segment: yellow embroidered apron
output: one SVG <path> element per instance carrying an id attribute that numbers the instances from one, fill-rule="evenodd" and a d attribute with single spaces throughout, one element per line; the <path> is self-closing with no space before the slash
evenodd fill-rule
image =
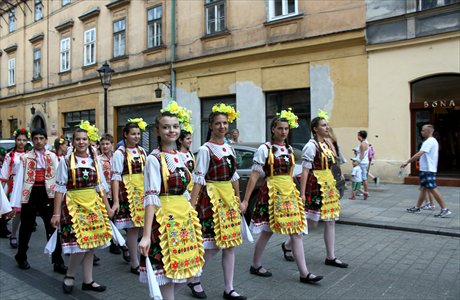
<path id="1" fill-rule="evenodd" d="M 215 181 L 213 182 L 207 182 L 206 185 L 207 191 L 211 201 L 213 213 L 214 228 L 216 245 L 220 248 L 230 248 L 242 244 L 241 227 L 241 215 L 239 198 L 234 195 L 234 190 L 230 181 Z"/>
<path id="2" fill-rule="evenodd" d="M 328 166 L 328 162 L 329 156 L 335 163 L 334 153 L 327 147 L 322 147 L 323 151 L 321 152 L 321 156 L 322 170 L 313 170 L 313 173 L 317 180 L 317 182 L 320 186 L 322 197 L 320 215 L 321 220 L 333 219 L 339 217 L 340 211 L 340 201 L 339 203 L 340 196 L 339 192 L 336 187 L 336 182 L 331 171 Z"/>
<path id="3" fill-rule="evenodd" d="M 128 174 L 122 176 L 123 182 L 126 188 L 126 190 L 129 206 L 131 218 L 134 225 L 134 227 L 144 227 L 144 179 L 143 174 Z"/>
<path id="4" fill-rule="evenodd" d="M 156 219 L 160 225 L 159 229 L 160 233 L 160 246 L 162 250 L 164 269 L 166 277 L 176 279 L 183 279 L 195 276 L 204 267 L 204 260 L 203 256 L 204 252 L 203 241 L 201 233 L 201 226 L 195 210 L 186 199 L 184 195 L 169 195 L 160 196 L 161 206 L 155 213 Z"/>
<path id="5" fill-rule="evenodd" d="M 72 221 L 72 229 L 74 230 L 78 245 L 83 249 L 91 249 L 105 245 L 109 242 L 112 237 L 112 231 L 104 204 L 101 198 L 93 187 L 78 189 L 68 190 L 66 194 L 66 202 Z"/>

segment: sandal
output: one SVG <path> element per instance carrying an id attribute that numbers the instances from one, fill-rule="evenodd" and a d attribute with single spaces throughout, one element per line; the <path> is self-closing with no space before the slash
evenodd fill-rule
<path id="1" fill-rule="evenodd" d="M 18 248 L 17 239 L 16 237 L 10 236 L 9 240 L 10 246 L 12 249 L 16 249 Z"/>
<path id="2" fill-rule="evenodd" d="M 64 276 L 64 281 L 62 283 L 63 292 L 67 294 L 70 294 L 72 292 L 74 284 L 70 285 L 66 285 L 65 282 L 66 279 L 69 279 L 75 281 L 75 278 L 71 276 Z"/>
<path id="3" fill-rule="evenodd" d="M 271 277 L 272 275 L 272 273 L 266 270 L 264 271 L 266 272 L 260 272 L 260 271 L 263 267 L 264 266 L 260 266 L 257 268 L 256 268 L 252 266 L 250 268 L 250 272 L 251 274 L 263 277 Z"/>
<path id="4" fill-rule="evenodd" d="M 286 254 L 291 252 L 293 251 L 285 248 L 285 243 L 284 241 L 281 245 L 281 247 L 283 251 L 283 253 L 285 260 L 290 261 L 294 261 L 294 257 L 292 255 L 288 255 Z"/>
<path id="5" fill-rule="evenodd" d="M 308 273 L 306 277 L 300 277 L 300 282 L 305 283 L 309 283 L 309 284 L 318 282 L 323 279 L 323 276 L 316 276 L 312 278 L 310 277 L 314 274 L 311 273 Z"/>
<path id="6" fill-rule="evenodd" d="M 200 292 L 199 292 L 194 289 L 194 287 L 201 284 L 200 282 L 190 283 L 192 282 L 188 283 L 187 284 L 187 285 L 191 290 L 193 297 L 200 299 L 206 299 L 207 297 L 206 292 L 205 294 L 204 290 Z"/>

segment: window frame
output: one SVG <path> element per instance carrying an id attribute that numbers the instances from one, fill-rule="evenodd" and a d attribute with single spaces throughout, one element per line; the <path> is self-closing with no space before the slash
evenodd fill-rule
<path id="1" fill-rule="evenodd" d="M 158 5 L 147 9 L 147 47 L 148 49 L 162 46 L 163 44 L 163 24 L 162 26 L 163 18 L 163 9 L 162 5 Z M 149 20 L 149 12 L 151 11 L 155 11 L 156 9 L 160 9 L 161 14 L 159 18 L 153 18 Z M 152 29 L 152 33 L 150 35 L 150 33 Z M 155 16 L 155 13 L 152 14 Z"/>
<path id="2" fill-rule="evenodd" d="M 61 0 L 61 6 L 63 7 L 69 5 L 71 2 L 71 0 Z"/>
<path id="3" fill-rule="evenodd" d="M 72 111 L 64 112 L 63 115 L 63 121 L 64 123 L 62 129 L 63 134 L 67 136 L 71 136 L 76 129 L 76 125 L 78 125 L 81 121 L 82 120 L 88 120 L 91 124 L 95 124 L 96 120 L 96 109 L 84 109 L 86 110 Z M 85 114 L 88 116 L 83 116 L 81 115 Z"/>
<path id="4" fill-rule="evenodd" d="M 15 59 L 14 57 L 8 59 L 8 82 L 7 82 L 9 87 L 12 86 L 16 85 L 15 76 Z"/>
<path id="5" fill-rule="evenodd" d="M 113 58 L 125 56 L 126 54 L 126 18 L 122 18 L 117 20 L 113 21 L 113 27 L 112 25 L 113 31 Z M 119 31 L 115 32 L 115 24 L 123 21 L 124 27 L 122 30 L 117 30 Z M 121 53 L 120 51 L 120 47 L 123 47 L 123 51 Z M 123 37 L 123 45 L 121 44 L 121 40 Z M 118 53 L 116 53 L 117 51 L 118 49 Z"/>
<path id="6" fill-rule="evenodd" d="M 41 48 L 34 48 L 33 51 L 33 80 L 41 79 Z M 39 57 L 37 59 L 36 54 L 37 53 L 39 53 Z"/>
<path id="7" fill-rule="evenodd" d="M 8 27 L 9 33 L 14 32 L 16 29 L 16 25 L 15 8 L 10 8 L 8 14 L 9 22 Z"/>
<path id="8" fill-rule="evenodd" d="M 267 5 L 268 21 L 273 21 L 282 19 L 294 16 L 299 14 L 298 1 L 300 0 L 291 0 L 294 1 L 294 12 L 289 13 L 288 10 L 289 6 L 288 1 L 290 0 L 281 0 L 282 2 L 282 14 L 277 16 L 275 14 L 275 1 L 277 0 L 267 0 Z"/>
<path id="9" fill-rule="evenodd" d="M 84 32 L 84 42 L 83 65 L 85 66 L 89 66 L 95 64 L 96 64 L 96 39 L 97 41 L 96 32 L 96 28 L 94 27 L 85 31 Z M 91 36 L 91 32 L 94 32 L 93 37 L 94 35 L 94 39 L 90 40 Z M 88 52 L 90 56 L 88 61 Z M 87 36 L 89 36 L 89 38 L 87 41 Z"/>
<path id="10" fill-rule="evenodd" d="M 60 41 L 60 72 L 65 72 L 70 70 L 71 68 L 71 63 L 70 65 L 71 59 L 71 41 L 70 37 L 65 37 L 67 38 L 62 38 Z M 67 58 L 67 68 L 63 68 L 63 58 Z M 65 43 L 68 42 L 68 48 L 63 49 L 63 44 Z"/>
<path id="11" fill-rule="evenodd" d="M 454 1 L 450 0 L 434 0 L 436 3 L 434 6 L 426 8 L 423 8 L 423 0 L 415 0 L 416 2 L 416 11 L 423 11 L 447 5 L 459 2 L 458 0 Z M 451 3 L 446 3 L 446 2 L 450 2 Z"/>
<path id="12" fill-rule="evenodd" d="M 43 19 L 43 4 L 41 0 L 34 0 L 34 21 L 38 21 L 42 19 Z"/>
<path id="13" fill-rule="evenodd" d="M 224 0 L 205 0 L 204 11 L 205 9 L 205 25 L 206 35 L 212 35 L 227 31 L 226 30 L 226 18 L 227 20 L 226 11 L 226 1 Z M 214 32 L 210 31 L 210 27 L 209 10 L 211 7 L 214 11 L 214 24 Z M 218 7 L 222 5 L 223 7 L 223 16 L 219 16 L 218 17 L 219 11 Z M 217 26 L 222 24 L 223 22 L 223 24 L 219 30 L 218 30 Z"/>

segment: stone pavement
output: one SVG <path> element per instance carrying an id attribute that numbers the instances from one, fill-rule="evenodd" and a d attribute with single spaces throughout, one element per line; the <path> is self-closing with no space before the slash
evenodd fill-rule
<path id="1" fill-rule="evenodd" d="M 310 272 L 326 277 L 317 285 L 299 284 L 296 264 L 283 260 L 280 245 L 284 240 L 283 236 L 274 234 L 264 253 L 264 266 L 275 274 L 270 278 L 263 278 L 252 275 L 248 272 L 252 258 L 253 244 L 246 243 L 236 248 L 237 253 L 234 284 L 236 290 L 247 295 L 249 299 L 460 299 L 460 258 L 459 219 L 459 188 L 439 188 L 454 213 L 451 218 L 439 219 L 433 217 L 434 212 L 426 211 L 416 215 L 406 213 L 404 209 L 413 205 L 418 193 L 417 186 L 383 185 L 377 189 L 372 188 L 369 200 L 343 200 L 341 221 L 336 228 L 336 255 L 351 265 L 347 270 L 324 265 L 325 249 L 322 236 L 324 224 L 315 229 L 310 228 L 310 233 L 304 241 L 307 262 Z M 28 253 L 32 269 L 25 271 L 18 269 L 13 258 L 15 251 L 9 248 L 8 239 L 0 239 L 0 300 L 17 299 L 148 299 L 148 288 L 137 280 L 136 276 L 129 272 L 129 266 L 121 257 L 110 254 L 107 249 L 98 250 L 97 254 L 101 259 L 100 265 L 94 267 L 94 280 L 109 287 L 105 293 L 81 292 L 81 268 L 76 277 L 76 285 L 71 295 L 63 295 L 61 287 L 63 276 L 53 272 L 47 256 L 43 254 L 45 236 L 41 219 L 37 219 L 38 231 L 33 235 Z M 202 280 L 209 299 L 222 299 L 223 279 L 219 253 L 206 267 Z M 193 299 L 187 286 L 178 289 L 176 299 Z"/>

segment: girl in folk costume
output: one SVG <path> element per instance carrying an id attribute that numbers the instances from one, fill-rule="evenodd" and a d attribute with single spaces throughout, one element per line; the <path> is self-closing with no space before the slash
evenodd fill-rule
<path id="1" fill-rule="evenodd" d="M 248 204 L 256 183 L 261 175 L 265 177 L 258 195 L 258 199 L 251 222 L 251 228 L 254 233 L 261 233 L 254 250 L 253 263 L 250 269 L 250 273 L 262 277 L 271 277 L 271 273 L 262 267 L 262 258 L 263 252 L 269 240 L 274 233 L 290 235 L 290 239 L 293 251 L 293 258 L 296 262 L 300 273 L 300 283 L 314 283 L 320 281 L 323 277 L 314 275 L 308 272 L 304 252 L 302 233 L 307 231 L 307 224 L 302 201 L 299 193 L 292 178 L 295 161 L 292 147 L 286 142 L 290 129 L 298 127 L 298 118 L 290 109 L 281 111 L 273 120 L 271 124 L 272 137 L 271 141 L 261 145 L 254 156 L 254 163 L 242 206 L 243 213 Z"/>
<path id="2" fill-rule="evenodd" d="M 115 152 L 113 156 L 112 167 L 112 194 L 114 206 L 114 210 L 118 211 L 115 218 L 115 224 L 118 229 L 127 229 L 127 241 L 128 249 L 123 249 L 123 256 L 127 257 L 129 252 L 131 268 L 131 273 L 139 275 L 138 240 L 140 230 L 144 225 L 144 180 L 143 171 L 146 161 L 146 153 L 144 149 L 138 145 L 141 135 L 141 131 L 144 131 L 148 124 L 141 118 L 136 119 L 129 119 L 123 130 L 123 137 L 124 145 L 121 145 Z"/>
<path id="3" fill-rule="evenodd" d="M 83 121 L 74 133 L 72 139 L 74 150 L 70 154 L 60 161 L 57 173 L 56 190 L 54 205 L 54 212 L 51 222 L 54 227 L 60 225 L 61 243 L 64 253 L 70 254 L 68 269 L 62 285 L 64 293 L 71 293 L 74 285 L 76 269 L 81 263 L 83 268 L 83 278 L 82 289 L 100 292 L 105 291 L 106 287 L 93 282 L 93 265 L 94 249 L 108 247 L 113 233 L 108 219 L 113 216 L 114 212 L 110 207 L 106 197 L 107 186 L 100 163 L 90 146 L 90 139 L 97 138 L 95 127 L 90 125 L 88 121 Z"/>
<path id="4" fill-rule="evenodd" d="M 67 153 L 69 146 L 69 142 L 66 136 L 64 134 L 54 140 L 54 145 L 56 156 L 57 156 L 59 161 L 65 157 Z"/>
<path id="5" fill-rule="evenodd" d="M 224 142 L 225 135 L 228 130 L 228 125 L 238 117 L 239 113 L 235 112 L 234 108 L 221 103 L 213 106 L 208 122 L 209 126 L 207 142 L 200 147 L 197 157 L 197 164 L 193 176 L 194 185 L 191 196 L 192 205 L 196 206 L 201 223 L 205 252 L 204 258 L 206 263 L 222 248 L 222 262 L 225 286 L 223 295 L 224 299 L 247 299 L 240 295 L 233 289 L 233 281 L 235 258 L 235 246 L 242 244 L 241 225 L 241 216 L 239 196 L 239 177 L 236 171 L 236 158 L 233 148 Z M 196 277 L 188 284 L 195 298 L 207 298 L 200 282 L 200 277 Z"/>
<path id="6" fill-rule="evenodd" d="M 26 153 L 25 146 L 30 138 L 30 132 L 24 128 L 17 128 L 13 133 L 15 141 L 15 145 L 14 149 L 6 154 L 1 170 L 0 175 L 0 179 L 4 185 L 4 191 L 10 201 L 12 198 L 13 186 L 15 185 L 16 177 L 17 172 L 24 155 Z M 10 247 L 15 249 L 18 247 L 17 240 L 17 234 L 20 223 L 20 217 L 21 207 L 13 207 L 14 212 L 15 216 L 13 217 L 12 226 L 12 231 L 10 237 Z"/>
<path id="7" fill-rule="evenodd" d="M 140 278 L 141 282 L 146 282 L 146 263 L 145 256 L 148 256 L 164 299 L 173 299 L 179 283 L 185 283 L 187 279 L 200 274 L 204 263 L 203 256 L 204 252 L 201 233 L 201 226 L 195 210 L 188 201 L 190 197 L 186 188 L 191 179 L 191 174 L 188 170 L 178 151 L 173 149 L 180 133 L 180 126 L 186 126 L 190 120 L 189 113 L 173 101 L 168 105 L 155 120 L 155 124 L 158 134 L 158 148 L 153 150 L 148 157 L 146 166 L 144 170 L 145 186 L 145 203 L 146 207 L 144 233 L 139 245 L 140 252 L 144 255 L 141 258 L 141 273 Z"/>
<path id="8" fill-rule="evenodd" d="M 188 170 L 192 173 L 195 167 L 195 158 L 193 154 L 190 150 L 191 145 L 192 141 L 192 137 L 193 131 L 189 123 L 188 126 L 184 126 L 184 129 L 182 129 L 179 137 L 176 142 L 177 148 Z M 193 187 L 193 183 L 191 180 L 187 189 L 191 193 Z"/>
<path id="9" fill-rule="evenodd" d="M 320 110 L 317 117 L 312 120 L 310 126 L 313 136 L 305 146 L 302 151 L 302 167 L 303 167 L 300 184 L 300 191 L 303 202 L 304 201 L 308 219 L 316 223 L 321 219 L 325 221 L 324 238 L 327 255 L 325 261 L 326 265 L 343 268 L 347 268 L 348 264 L 342 262 L 335 257 L 335 220 L 338 219 L 340 211 L 339 192 L 336 187 L 336 182 L 330 169 L 332 164 L 338 159 L 333 146 L 328 139 L 329 134 L 328 119 L 326 112 Z M 287 242 L 283 250 L 292 248 Z"/>

